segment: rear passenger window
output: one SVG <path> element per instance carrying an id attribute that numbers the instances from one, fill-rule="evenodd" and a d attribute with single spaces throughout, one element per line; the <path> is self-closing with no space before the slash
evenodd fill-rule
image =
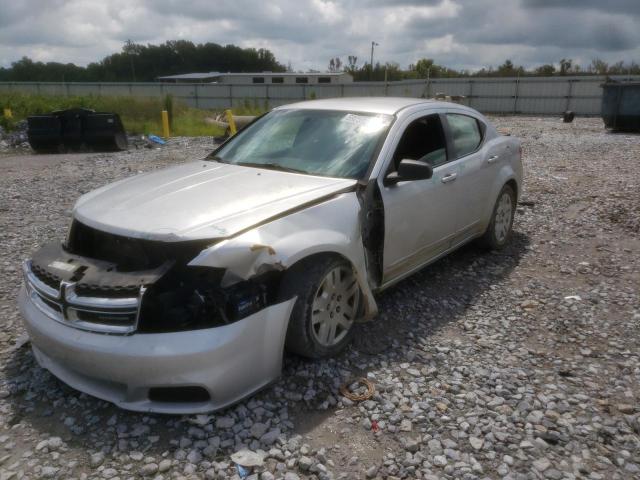
<path id="1" fill-rule="evenodd" d="M 475 118 L 469 116 L 458 114 L 447 114 L 446 116 L 448 121 L 453 141 L 456 157 L 459 158 L 474 152 L 479 146 L 482 140 L 482 136 L 480 130 L 478 122 Z"/>

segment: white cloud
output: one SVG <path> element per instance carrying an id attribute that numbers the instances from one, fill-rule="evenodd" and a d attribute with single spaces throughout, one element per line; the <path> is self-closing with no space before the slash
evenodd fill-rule
<path id="1" fill-rule="evenodd" d="M 405 66 L 422 57 L 432 57 L 439 63 L 456 68 L 474 68 L 502 63 L 506 58 L 527 66 L 556 61 L 563 57 L 588 61 L 596 56 L 607 60 L 640 61 L 640 1 L 634 0 L 569 0 L 560 3 L 547 0 L 274 0 L 268 2 L 252 0 L 219 1 L 203 0 L 0 0 L 0 65 L 7 66 L 24 55 L 40 61 L 72 62 L 83 65 L 119 50 L 127 39 L 142 43 L 158 43 L 174 39 L 269 48 L 283 64 L 291 62 L 296 69 L 325 69 L 330 57 L 356 55 L 361 63 L 369 58 L 371 40 L 377 40 L 376 61 L 390 61 Z"/>

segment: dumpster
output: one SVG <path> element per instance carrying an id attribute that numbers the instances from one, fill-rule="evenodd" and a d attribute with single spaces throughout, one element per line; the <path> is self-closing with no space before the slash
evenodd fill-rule
<path id="1" fill-rule="evenodd" d="M 119 115 L 111 113 L 93 113 L 88 115 L 85 120 L 85 129 L 84 138 L 87 144 L 96 149 L 107 150 L 111 151 L 126 150 L 128 144 L 126 134 Z"/>
<path id="2" fill-rule="evenodd" d="M 88 114 L 94 112 L 91 110 L 78 108 L 54 112 L 52 113 L 59 118 L 61 123 L 61 141 L 65 148 L 69 150 L 76 150 L 81 148 L 83 144 L 83 137 L 85 118 Z"/>
<path id="3" fill-rule="evenodd" d="M 28 129 L 27 132 L 28 140 L 33 150 L 40 152 L 57 151 L 61 146 L 61 142 L 62 132 L 60 119 L 56 116 L 52 115 L 39 115 L 37 116 L 31 116 L 27 118 Z"/>
<path id="4" fill-rule="evenodd" d="M 640 131 L 640 82 L 624 82 L 610 81 L 602 85 L 603 90 L 601 114 L 606 127 L 616 130 L 623 131 Z"/>
<path id="5" fill-rule="evenodd" d="M 66 110 L 56 111 L 47 114 L 28 117 L 28 129 L 27 133 L 30 145 L 35 151 L 45 152 L 89 149 L 99 151 L 110 151 L 125 150 L 127 146 L 127 138 L 119 115 L 114 113 L 98 112 L 89 109 L 75 108 Z"/>

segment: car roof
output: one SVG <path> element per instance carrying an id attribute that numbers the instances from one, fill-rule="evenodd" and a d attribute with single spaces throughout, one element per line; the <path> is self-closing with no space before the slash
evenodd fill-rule
<path id="1" fill-rule="evenodd" d="M 347 97 L 305 101 L 281 106 L 275 109 L 302 109 L 331 110 L 387 114 L 393 115 L 405 108 L 420 105 L 427 105 L 433 108 L 445 107 L 448 108 L 457 108 L 462 106 L 458 104 L 427 99 L 400 97 Z"/>

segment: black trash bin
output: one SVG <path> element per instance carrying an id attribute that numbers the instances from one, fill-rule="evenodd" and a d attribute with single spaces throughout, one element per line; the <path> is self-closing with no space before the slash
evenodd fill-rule
<path id="1" fill-rule="evenodd" d="M 94 112 L 93 110 L 78 108 L 53 112 L 60 120 L 61 124 L 62 138 L 62 142 L 65 148 L 69 150 L 77 150 L 83 147 L 84 139 L 85 124 L 87 115 Z"/>
<path id="2" fill-rule="evenodd" d="M 59 150 L 62 144 L 62 132 L 60 119 L 54 115 L 40 115 L 28 117 L 27 122 L 28 127 L 27 134 L 28 140 L 32 148 L 38 152 L 50 152 Z"/>
<path id="3" fill-rule="evenodd" d="M 86 148 L 97 151 L 110 151 L 125 150 L 127 146 L 127 138 L 119 115 L 115 113 L 97 112 L 93 110 L 81 108 L 76 108 L 67 110 L 55 111 L 49 114 L 28 117 L 28 138 L 33 149 L 39 152 L 50 151 L 78 150 Z"/>
<path id="4" fill-rule="evenodd" d="M 126 149 L 128 145 L 126 134 L 120 118 L 117 114 L 109 113 L 90 113 L 85 118 L 85 133 L 84 137 L 87 144 L 96 149 L 117 151 Z"/>
<path id="5" fill-rule="evenodd" d="M 611 81 L 602 85 L 603 90 L 601 114 L 606 127 L 616 130 L 625 131 L 640 131 L 640 82 L 634 81 L 625 82 Z"/>

